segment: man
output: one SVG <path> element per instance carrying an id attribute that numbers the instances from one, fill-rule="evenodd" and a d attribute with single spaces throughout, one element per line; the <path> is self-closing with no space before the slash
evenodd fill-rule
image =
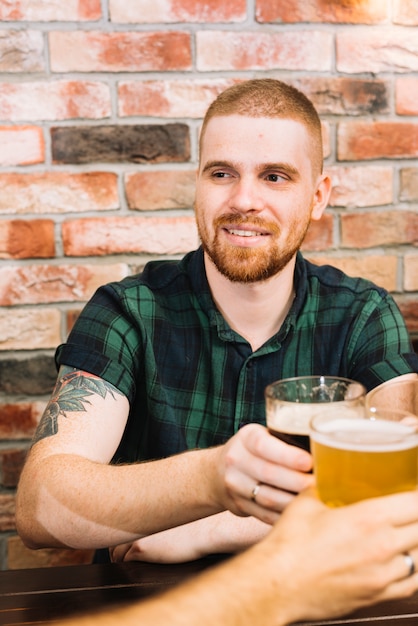
<path id="1" fill-rule="evenodd" d="M 195 209 L 202 247 L 179 262 L 152 262 L 141 275 L 101 288 L 85 308 L 65 345 L 57 350 L 58 382 L 34 440 L 18 489 L 16 514 L 19 533 L 28 546 L 112 547 L 112 559 L 187 560 L 213 552 L 237 552 L 261 539 L 295 495 L 312 483 L 310 454 L 271 437 L 265 428 L 264 387 L 278 378 L 314 374 L 345 376 L 360 381 L 369 389 L 385 380 L 418 371 L 418 357 L 413 353 L 403 319 L 390 295 L 365 280 L 349 278 L 333 268 L 312 266 L 298 253 L 311 221 L 320 219 L 328 201 L 332 183 L 322 169 L 321 123 L 311 102 L 296 89 L 272 79 L 246 81 L 223 92 L 209 108 L 202 126 Z"/>
<path id="2" fill-rule="evenodd" d="M 202 626 L 254 626 L 279 626 L 307 619 L 320 620 L 348 613 L 360 607 L 380 601 L 409 596 L 418 589 L 418 575 L 411 566 L 411 559 L 418 551 L 418 492 L 411 492 L 365 501 L 346 507 L 331 510 L 319 502 L 311 492 L 304 492 L 294 499 L 270 533 L 257 544 L 243 553 L 163 594 L 150 599 L 112 610 L 107 607 L 98 613 L 87 616 L 77 615 L 61 626 L 127 626 L 131 624 L 147 626 L 198 624 Z"/>

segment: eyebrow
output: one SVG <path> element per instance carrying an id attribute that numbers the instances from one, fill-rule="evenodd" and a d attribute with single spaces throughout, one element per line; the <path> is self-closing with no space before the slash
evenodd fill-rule
<path id="1" fill-rule="evenodd" d="M 288 163 L 284 162 L 269 162 L 265 163 L 262 163 L 255 168 L 260 172 L 268 170 L 280 170 L 285 172 L 293 176 L 299 176 L 299 170 L 292 165 Z M 228 168 L 239 169 L 241 162 L 236 162 L 221 160 L 213 160 L 207 162 L 202 169 L 202 173 L 215 168 Z"/>

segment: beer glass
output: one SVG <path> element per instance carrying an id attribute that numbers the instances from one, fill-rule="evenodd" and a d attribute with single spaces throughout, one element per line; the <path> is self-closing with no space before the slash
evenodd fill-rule
<path id="1" fill-rule="evenodd" d="M 366 407 L 388 408 L 404 410 L 418 416 L 418 375 L 411 374 L 406 378 L 388 380 L 372 390 L 366 396 Z"/>
<path id="2" fill-rule="evenodd" d="M 321 410 L 335 414 L 336 410 L 356 413 L 360 410 L 363 411 L 366 392 L 365 387 L 356 381 L 341 377 L 325 376 L 304 376 L 279 380 L 266 387 L 265 391 L 267 427 L 270 433 L 288 443 L 310 451 L 309 430 L 309 423 L 313 414 L 317 411 L 319 403 L 321 406 Z"/>
<path id="3" fill-rule="evenodd" d="M 416 489 L 418 478 L 418 418 L 405 411 L 373 408 L 365 411 L 363 417 L 348 417 L 336 410 L 333 415 L 317 413 L 311 420 L 310 433 L 316 483 L 319 496 L 327 505 L 335 507 L 344 505 L 368 498 Z"/>

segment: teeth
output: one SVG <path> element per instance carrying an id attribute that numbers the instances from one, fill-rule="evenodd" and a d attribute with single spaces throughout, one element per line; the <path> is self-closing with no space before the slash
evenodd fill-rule
<path id="1" fill-rule="evenodd" d="M 261 233 L 253 231 L 241 230 L 229 230 L 229 231 L 231 234 L 245 237 L 260 236 L 261 236 Z"/>

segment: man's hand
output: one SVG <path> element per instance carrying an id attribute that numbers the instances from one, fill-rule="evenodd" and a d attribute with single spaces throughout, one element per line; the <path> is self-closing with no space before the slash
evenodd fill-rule
<path id="1" fill-rule="evenodd" d="M 295 495 L 313 484 L 313 475 L 309 473 L 312 469 L 312 458 L 309 453 L 295 446 L 289 445 L 269 434 L 266 427 L 256 424 L 249 424 L 240 430 L 223 446 L 219 448 L 219 467 L 220 480 L 224 488 L 223 505 L 237 515 L 251 515 L 268 524 L 274 523 L 285 508 L 293 499 Z"/>
<path id="2" fill-rule="evenodd" d="M 214 553 L 234 553 L 242 551 L 257 542 L 264 537 L 271 527 L 252 517 L 238 517 L 226 511 L 221 513 L 158 533 L 143 538 L 136 541 L 123 544 L 110 548 L 110 557 L 113 562 L 129 561 L 143 561 L 159 563 L 176 563 L 194 560 Z"/>

